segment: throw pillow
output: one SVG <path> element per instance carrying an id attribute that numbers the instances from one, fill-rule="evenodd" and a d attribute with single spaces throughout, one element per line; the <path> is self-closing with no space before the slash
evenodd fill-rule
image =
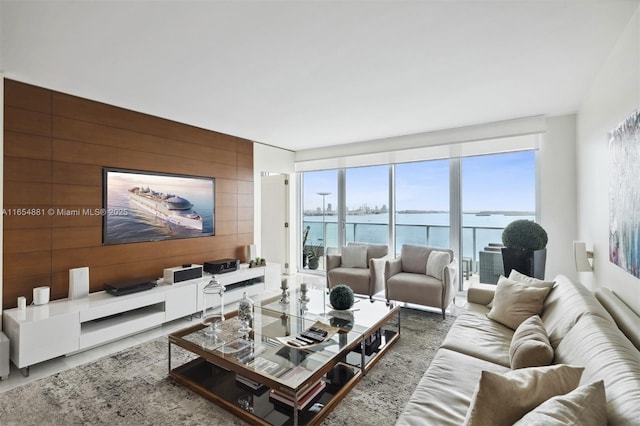
<path id="1" fill-rule="evenodd" d="M 550 291 L 555 285 L 555 281 L 549 282 L 530 277 L 526 275 L 522 274 L 517 271 L 512 269 L 508 279 L 523 284 L 533 287 L 542 288 L 548 288 Z M 493 305 L 493 299 L 486 306 L 491 309 Z M 503 280 L 507 279 L 507 278 L 501 275 L 499 280 Z"/>
<path id="2" fill-rule="evenodd" d="M 358 268 L 367 268 L 367 245 L 351 245 L 343 247 L 342 251 L 341 262 L 341 266 L 345 267 Z"/>
<path id="3" fill-rule="evenodd" d="M 554 351 L 550 343 L 542 321 L 538 315 L 534 315 L 522 322 L 518 327 L 513 335 L 509 351 L 510 363 L 512 369 L 543 366 L 549 365 L 553 361 Z"/>
<path id="4" fill-rule="evenodd" d="M 521 273 L 514 269 L 512 269 L 510 273 L 508 278 L 512 280 L 532 286 L 539 287 L 543 287 L 551 289 L 556 285 L 555 281 L 546 281 L 531 277 Z"/>
<path id="5" fill-rule="evenodd" d="M 563 364 L 522 369 L 512 371 L 503 375 L 486 371 L 481 371 L 481 377 L 473 395 L 465 420 L 464 425 L 470 426 L 487 425 L 512 425 L 527 413 L 553 396 L 566 394 L 577 387 L 584 369 Z"/>
<path id="6" fill-rule="evenodd" d="M 544 425 L 549 426 L 580 425 L 603 426 L 607 425 L 607 406 L 604 382 L 600 381 L 579 387 L 573 391 L 565 395 L 556 396 L 544 402 L 521 418 L 515 425 L 522 426 Z"/>
<path id="7" fill-rule="evenodd" d="M 441 281 L 443 280 L 443 270 L 445 266 L 451 262 L 450 255 L 448 252 L 444 252 L 440 251 L 432 250 L 429 255 L 427 259 L 426 270 L 426 274 L 435 278 Z"/>
<path id="8" fill-rule="evenodd" d="M 533 315 L 540 314 L 542 309 L 543 303 L 549 292 L 549 288 L 538 288 L 525 285 L 506 279 L 498 281 L 491 310 L 487 313 L 487 317 L 504 325 L 514 330 L 525 320 Z"/>

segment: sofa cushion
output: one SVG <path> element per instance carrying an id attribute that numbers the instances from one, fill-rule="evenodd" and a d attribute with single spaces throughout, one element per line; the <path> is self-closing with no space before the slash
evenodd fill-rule
<path id="1" fill-rule="evenodd" d="M 582 317 L 586 315 L 595 315 L 613 322 L 613 319 L 611 316 L 599 303 L 593 294 L 580 283 L 576 283 L 565 276 L 559 274 L 555 279 L 556 285 L 550 292 L 544 303 L 541 317 L 549 338 L 551 345 L 555 348 L 566 334 L 578 321 Z"/>
<path id="2" fill-rule="evenodd" d="M 555 426 L 576 425 L 607 426 L 607 413 L 605 389 L 603 381 L 599 381 L 587 385 L 581 386 L 568 394 L 556 396 L 544 402 L 521 418 L 514 426 Z"/>
<path id="3" fill-rule="evenodd" d="M 439 306 L 442 304 L 443 290 L 443 282 L 427 275 L 402 272 L 392 276 L 387 281 L 387 295 L 390 300 L 404 301 L 427 306 Z"/>
<path id="4" fill-rule="evenodd" d="M 509 371 L 508 368 L 443 348 L 438 351 L 408 402 L 396 423 L 397 426 L 413 425 L 417 426 L 428 425 L 454 425 L 459 426 L 463 421 L 482 370 L 503 373 Z"/>
<path id="5" fill-rule="evenodd" d="M 530 411 L 553 396 L 566 394 L 578 386 L 583 368 L 560 364 L 543 367 L 537 367 L 514 370 L 504 374 L 497 374 L 490 371 L 482 371 L 481 376 L 465 419 L 464 425 L 510 425 L 514 423 Z"/>
<path id="6" fill-rule="evenodd" d="M 451 257 L 449 253 L 435 250 L 432 250 L 429 255 L 427 259 L 426 270 L 426 274 L 435 278 L 439 280 L 443 280 L 443 271 L 445 266 L 451 262 Z"/>
<path id="7" fill-rule="evenodd" d="M 342 267 L 351 268 L 367 268 L 367 246 L 363 245 L 352 245 L 343 247 L 342 251 L 341 264 Z"/>
<path id="8" fill-rule="evenodd" d="M 550 290 L 546 288 L 538 288 L 525 285 L 506 279 L 501 279 L 497 285 L 493 305 L 487 317 L 495 321 L 497 321 L 515 330 L 523 321 L 533 315 L 540 314 L 545 299 Z"/>
<path id="9" fill-rule="evenodd" d="M 509 356 L 512 369 L 516 369 L 530 367 L 544 366 L 549 365 L 553 361 L 554 353 L 553 349 L 550 344 L 545 330 L 539 315 L 535 315 L 522 322 L 513 335 L 509 351 Z"/>
<path id="10" fill-rule="evenodd" d="M 441 347 L 456 351 L 471 356 L 509 368 L 510 367 L 509 350 L 514 332 L 509 328 L 497 322 L 490 320 L 484 315 L 467 312 L 460 315 L 456 320 L 442 343 Z"/>
<path id="11" fill-rule="evenodd" d="M 585 367 L 581 384 L 586 384 L 600 380 L 604 380 L 607 399 L 608 423 L 612 425 L 619 424 L 629 424 L 629 419 L 640 419 L 640 353 L 616 326 L 613 322 L 594 315 L 584 315 L 571 329 L 561 341 L 555 351 L 555 362 L 581 365 Z"/>

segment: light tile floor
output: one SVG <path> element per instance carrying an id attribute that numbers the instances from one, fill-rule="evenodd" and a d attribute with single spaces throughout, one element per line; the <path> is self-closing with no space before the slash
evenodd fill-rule
<path id="1" fill-rule="evenodd" d="M 0 394 L 16 387 L 21 386 L 77 366 L 91 362 L 128 348 L 138 345 L 169 334 L 192 325 L 200 319 L 196 317 L 191 318 L 187 317 L 164 324 L 165 325 L 88 350 L 71 355 L 60 357 L 31 366 L 28 378 L 12 364 L 9 376 L 0 382 Z M 324 288 L 326 282 L 324 276 L 299 273 L 287 277 L 290 288 L 297 288 L 300 283 L 304 282 L 311 286 L 318 288 Z M 275 295 L 279 291 L 280 280 L 268 279 L 266 285 L 266 290 L 263 296 L 269 297 Z M 466 302 L 466 295 L 456 296 L 456 303 L 449 308 L 449 312 L 453 315 L 457 315 Z M 419 309 L 432 310 L 428 308 L 405 304 L 410 307 Z M 380 292 L 375 297 L 384 300 L 384 293 Z M 237 306 L 230 305 L 227 310 L 234 310 Z M 440 312 L 437 308 L 433 312 Z"/>

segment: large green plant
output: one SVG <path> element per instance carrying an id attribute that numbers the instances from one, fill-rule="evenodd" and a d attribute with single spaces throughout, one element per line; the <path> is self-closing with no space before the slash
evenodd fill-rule
<path id="1" fill-rule="evenodd" d="M 505 246 L 509 248 L 513 248 L 525 250 L 540 250 L 545 248 L 548 241 L 548 237 L 546 231 L 538 224 L 532 221 L 522 219 L 524 220 L 516 220 L 505 227 L 502 236 L 502 241 Z"/>

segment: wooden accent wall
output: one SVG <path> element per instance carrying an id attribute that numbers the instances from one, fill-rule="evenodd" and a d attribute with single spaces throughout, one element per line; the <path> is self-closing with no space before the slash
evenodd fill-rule
<path id="1" fill-rule="evenodd" d="M 104 282 L 139 277 L 161 277 L 163 268 L 227 257 L 245 259 L 245 245 L 253 243 L 253 144 L 249 141 L 37 87 L 5 79 L 4 120 L 4 187 L 3 304 L 5 308 L 15 307 L 17 296 L 26 296 L 30 304 L 34 286 L 50 285 L 52 299 L 68 297 L 68 269 L 87 265 L 90 269 L 90 291 L 101 291 Z M 215 177 L 215 236 L 196 238 L 102 246 L 102 220 L 100 216 L 14 215 L 10 209 L 93 209 L 102 207 L 102 166 L 130 169 Z"/>

